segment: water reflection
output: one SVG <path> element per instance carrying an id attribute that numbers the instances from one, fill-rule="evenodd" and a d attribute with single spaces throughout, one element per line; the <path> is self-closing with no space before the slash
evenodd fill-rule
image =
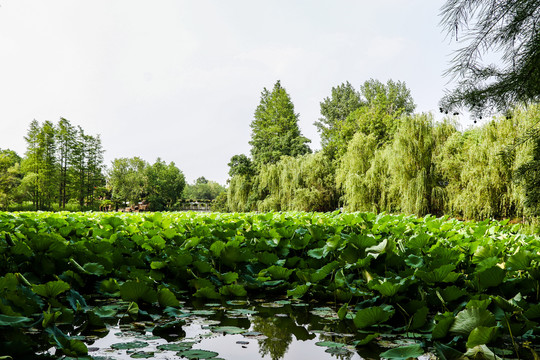
<path id="1" fill-rule="evenodd" d="M 188 346 L 195 350 L 205 350 L 219 353 L 218 358 L 240 360 L 265 359 L 270 360 L 294 360 L 302 358 L 313 360 L 333 359 L 348 360 L 375 359 L 382 350 L 376 347 L 358 349 L 352 344 L 359 336 L 351 321 L 339 321 L 334 308 L 309 306 L 305 304 L 285 304 L 277 302 L 270 304 L 248 304 L 236 305 L 212 304 L 208 305 L 194 303 L 179 310 L 173 314 L 152 314 L 154 321 L 135 321 L 128 324 L 116 325 L 109 328 L 109 333 L 103 339 L 88 339 L 87 343 L 91 351 L 89 355 L 96 359 L 112 358 L 117 359 L 130 359 L 135 352 L 152 353 L 154 359 L 163 359 L 178 358 L 182 356 L 178 351 L 168 350 L 164 345 Z M 123 350 L 119 343 L 128 343 L 140 340 L 149 344 L 144 348 Z M 360 355 L 357 350 L 363 350 Z M 375 351 L 364 352 L 371 349 Z M 160 327 L 160 331 L 155 330 Z"/>

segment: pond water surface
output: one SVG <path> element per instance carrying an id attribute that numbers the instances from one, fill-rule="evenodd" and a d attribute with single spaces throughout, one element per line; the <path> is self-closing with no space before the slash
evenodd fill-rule
<path id="1" fill-rule="evenodd" d="M 372 333 L 363 333 L 356 330 L 351 319 L 339 320 L 336 306 L 325 304 L 292 303 L 287 300 L 268 302 L 260 300 L 251 302 L 243 301 L 229 301 L 226 305 L 209 303 L 184 305 L 181 309 L 168 308 L 164 314 L 155 314 L 139 317 L 135 320 L 123 318 L 108 326 L 108 330 L 96 336 L 84 338 L 89 350 L 89 356 L 95 359 L 126 359 L 139 358 L 162 359 L 226 359 L 245 360 L 259 359 L 282 360 L 305 359 L 313 360 L 334 359 L 352 360 L 369 359 L 379 359 L 379 354 L 390 348 L 414 343 L 415 339 L 405 339 L 392 336 L 377 336 L 367 344 L 363 344 Z M 421 357 L 425 360 L 435 356 L 428 353 Z"/>

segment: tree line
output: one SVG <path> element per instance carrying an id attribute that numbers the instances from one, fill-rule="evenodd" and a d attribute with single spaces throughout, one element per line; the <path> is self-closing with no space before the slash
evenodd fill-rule
<path id="1" fill-rule="evenodd" d="M 23 157 L 8 149 L 0 150 L 0 210 L 78 210 L 119 209 L 143 203 L 151 210 L 157 211 L 178 209 L 184 200 L 212 200 L 226 189 L 222 186 L 201 176 L 192 184 L 187 184 L 181 170 L 172 161 L 168 164 L 159 158 L 152 164 L 138 157 L 114 159 L 110 167 L 105 166 L 103 156 L 104 152 L 99 135 L 89 135 L 79 126 L 74 126 L 66 118 L 62 118 L 55 124 L 50 121 L 39 122 L 35 120 L 31 122 L 25 138 L 26 144 L 26 151 Z"/>
<path id="2" fill-rule="evenodd" d="M 226 207 L 228 211 L 277 211 L 290 210 L 313 211 L 330 211 L 340 207 L 350 211 L 401 212 L 420 215 L 433 214 L 440 215 L 447 214 L 468 219 L 509 218 L 538 215 L 540 200 L 540 181 L 537 174 L 540 169 L 540 141 L 520 141 L 539 121 L 540 109 L 537 105 L 517 106 L 503 116 L 495 117 L 479 126 L 461 131 L 455 116 L 449 115 L 442 121 L 435 121 L 433 115 L 414 113 L 415 105 L 410 92 L 405 83 L 390 80 L 385 83 L 372 79 L 363 83 L 357 91 L 348 81 L 333 88 L 330 95 L 320 103 L 321 118 L 315 124 L 320 132 L 322 149 L 314 153 L 307 146 L 308 140 L 302 136 L 298 128 L 298 118 L 289 96 L 278 80 L 272 91 L 264 89 L 252 123 L 251 156 L 241 154 L 233 156 L 229 164 L 229 182 Z"/>

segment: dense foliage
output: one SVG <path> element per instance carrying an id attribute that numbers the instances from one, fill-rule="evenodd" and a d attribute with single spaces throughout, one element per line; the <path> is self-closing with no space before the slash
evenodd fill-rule
<path id="1" fill-rule="evenodd" d="M 154 307 L 166 309 L 181 307 L 179 300 L 187 296 L 215 301 L 256 296 L 332 300 L 343 303 L 337 314 L 344 321 L 350 321 L 366 337 L 356 346 L 363 346 L 382 333 L 414 333 L 423 340 L 420 349 L 433 346 L 441 358 L 457 358 L 466 353 L 472 358 L 496 354 L 532 359 L 533 345 L 539 341 L 540 299 L 540 243 L 537 237 L 519 234 L 516 226 L 507 227 L 505 222 L 485 221 L 478 223 L 466 223 L 443 218 L 364 213 L 333 213 L 199 214 L 187 213 L 115 214 L 93 213 L 0 213 L 0 330 L 0 343 L 1 355 L 16 355 L 37 350 L 42 342 L 53 344 L 59 351 L 71 356 L 85 355 L 88 349 L 75 335 L 104 327 L 104 319 L 117 312 L 100 300 L 125 300 L 125 316 L 141 316 Z"/>
<path id="2" fill-rule="evenodd" d="M 299 115 L 294 111 L 294 106 L 287 92 L 281 85 L 280 81 L 277 81 L 271 92 L 265 88 L 261 94 L 261 100 L 255 111 L 254 118 L 250 125 L 252 131 L 250 143 L 251 147 L 251 155 L 256 165 L 261 165 L 278 162 L 283 155 L 297 156 L 312 152 L 307 144 L 311 141 L 302 135 L 298 126 L 298 119 Z"/>
<path id="3" fill-rule="evenodd" d="M 7 209 L 12 202 L 32 201 L 32 209 L 52 209 L 54 205 L 63 210 L 69 202 L 75 204 L 80 208 L 91 206 L 96 203 L 101 195 L 100 188 L 104 186 L 105 180 L 103 173 L 103 152 L 100 137 L 86 134 L 82 128 L 73 126 L 68 120 L 61 118 L 56 125 L 49 121 L 45 121 L 41 124 L 34 119 L 31 123 L 26 137 L 27 149 L 22 159 L 12 151 L 8 150 L 1 151 L 0 159 L 0 166 L 2 181 L 0 185 L 0 208 Z"/>
<path id="4" fill-rule="evenodd" d="M 457 87 L 442 100 L 443 108 L 465 106 L 477 114 L 490 109 L 505 110 L 521 104 L 536 103 L 540 98 L 540 69 L 538 65 L 540 61 L 540 31 L 537 24 L 540 19 L 540 0 L 509 0 L 505 1 L 489 0 L 447 0 L 442 9 L 442 23 L 450 36 L 465 44 L 456 54 L 452 61 L 452 67 L 448 70 L 458 81 Z"/>

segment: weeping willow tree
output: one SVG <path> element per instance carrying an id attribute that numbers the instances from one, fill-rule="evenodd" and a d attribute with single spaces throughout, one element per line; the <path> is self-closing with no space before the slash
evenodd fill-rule
<path id="1" fill-rule="evenodd" d="M 275 164 L 268 164 L 261 167 L 258 177 L 258 191 L 261 199 L 258 203 L 257 207 L 259 211 L 283 210 L 314 211 L 327 211 L 336 209 L 336 199 L 334 187 L 334 172 L 332 161 L 321 152 L 295 157 L 285 156 Z"/>
<path id="2" fill-rule="evenodd" d="M 401 212 L 418 214 L 419 216 L 427 214 L 442 214 L 447 198 L 444 180 L 442 174 L 436 166 L 435 159 L 440 147 L 447 139 L 452 132 L 456 131 L 454 127 L 447 123 L 435 124 L 431 115 L 423 114 L 407 118 L 402 121 L 397 131 L 392 145 L 393 153 L 390 163 L 390 171 L 392 175 L 392 186 L 396 187 L 396 194 L 400 194 L 397 200 Z"/>
<path id="3" fill-rule="evenodd" d="M 446 208 L 447 212 L 461 217 L 474 219 L 519 217 L 524 215 L 525 189 L 515 181 L 515 171 L 532 158 L 533 145 L 529 143 L 524 143 L 517 146 L 512 146 L 530 127 L 531 122 L 540 115 L 538 107 L 532 107 L 528 109 L 516 109 L 511 116 L 495 118 L 480 127 L 452 135 L 445 144 L 438 162 L 441 169 L 448 183 L 446 188 L 449 200 Z M 501 156 L 509 147 L 513 148 L 510 156 Z"/>
<path id="4" fill-rule="evenodd" d="M 255 210 L 254 191 L 253 192 L 254 184 L 254 179 L 247 175 L 235 175 L 230 179 L 227 191 L 227 207 L 230 212 L 247 212 Z"/>
<path id="5" fill-rule="evenodd" d="M 346 153 L 341 160 L 336 177 L 336 185 L 343 193 L 343 199 L 346 209 L 352 211 L 398 211 L 420 215 L 431 213 L 439 214 L 443 212 L 446 200 L 445 185 L 441 172 L 436 167 L 435 160 L 440 151 L 440 147 L 455 130 L 454 125 L 447 123 L 435 124 L 429 114 L 402 117 L 392 141 L 377 149 L 378 138 L 374 135 L 356 134 L 350 143 Z"/>
<path id="6" fill-rule="evenodd" d="M 380 194 L 378 185 L 382 182 L 383 176 L 378 172 L 377 180 L 371 175 L 377 172 L 371 171 L 370 177 L 367 174 L 372 168 L 376 154 L 381 161 L 380 150 L 377 150 L 377 137 L 371 134 L 367 135 L 358 131 L 349 143 L 346 152 L 340 160 L 340 164 L 336 172 L 336 181 L 337 189 L 343 193 L 342 199 L 347 210 L 352 211 L 374 211 L 378 212 L 384 209 L 380 205 Z"/>

